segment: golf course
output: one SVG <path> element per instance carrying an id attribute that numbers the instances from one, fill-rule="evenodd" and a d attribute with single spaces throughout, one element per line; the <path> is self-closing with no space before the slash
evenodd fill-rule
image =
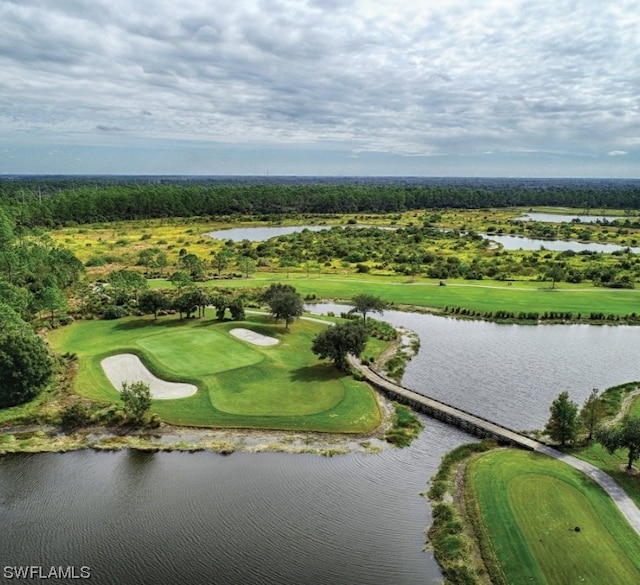
<path id="1" fill-rule="evenodd" d="M 552 583 L 558 585 L 573 583 L 601 584 L 605 575 L 608 583 L 635 583 L 640 571 L 640 552 L 636 533 L 624 519 L 607 494 L 588 477 L 556 460 L 533 453 L 510 450 L 492 450 L 478 457 L 469 464 L 465 491 L 469 507 L 474 507 L 485 548 L 483 556 L 495 559 L 494 570 L 499 572 L 494 582 L 513 583 Z"/>
<path id="2" fill-rule="evenodd" d="M 241 327 L 247 330 L 239 339 L 238 322 L 221 322 L 214 319 L 214 311 L 208 311 L 203 319 L 179 319 L 172 315 L 155 320 L 151 317 L 132 317 L 116 320 L 87 320 L 50 332 L 49 341 L 55 351 L 78 355 L 78 370 L 73 389 L 80 395 L 105 404 L 119 402 L 119 390 L 109 376 L 108 358 L 122 360 L 126 356 L 137 356 L 143 367 L 134 382 L 149 375 L 162 381 L 194 385 L 197 389 L 195 394 L 172 398 L 155 398 L 151 410 L 167 423 L 185 426 L 293 430 L 351 433 L 364 433 L 374 430 L 382 419 L 375 396 L 367 385 L 340 371 L 331 362 L 320 362 L 310 349 L 313 337 L 326 325 L 301 319 L 288 330 L 269 315 L 249 314 Z M 271 345 L 260 344 L 261 339 L 273 340 Z M 123 370 L 117 364 L 113 371 Z"/>

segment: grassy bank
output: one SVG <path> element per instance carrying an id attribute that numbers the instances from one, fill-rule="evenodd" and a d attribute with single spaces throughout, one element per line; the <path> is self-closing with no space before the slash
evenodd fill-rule
<path id="1" fill-rule="evenodd" d="M 137 354 L 155 375 L 166 380 L 193 383 L 199 388 L 192 397 L 170 400 L 153 400 L 152 410 L 165 422 L 187 426 L 297 430 L 348 433 L 370 432 L 380 423 L 381 417 L 375 396 L 368 386 L 337 370 L 330 363 L 320 363 L 310 350 L 312 340 L 323 325 L 307 321 L 298 321 L 289 332 L 266 315 L 250 315 L 242 324 L 214 321 L 212 311 L 202 320 L 180 320 L 175 317 L 165 317 L 156 321 L 150 317 L 135 317 L 111 321 L 83 321 L 51 332 L 49 340 L 55 351 L 75 353 L 79 359 L 79 367 L 74 386 L 74 392 L 96 401 L 119 403 L 119 394 L 102 371 L 101 362 L 106 356 L 129 352 Z M 254 346 L 230 336 L 229 330 L 240 325 L 279 340 L 278 345 L 270 347 Z"/>

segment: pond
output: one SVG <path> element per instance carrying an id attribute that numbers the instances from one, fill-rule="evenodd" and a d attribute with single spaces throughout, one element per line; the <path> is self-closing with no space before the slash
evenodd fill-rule
<path id="1" fill-rule="evenodd" d="M 573 251 L 577 253 L 585 251 L 595 252 L 610 253 L 623 250 L 627 250 L 627 247 L 618 245 L 610 244 L 589 243 L 573 241 L 555 240 L 534 239 L 523 237 L 507 235 L 489 234 L 481 234 L 484 238 L 497 243 L 507 250 L 516 250 L 521 249 L 530 251 L 544 249 L 552 251 Z M 640 253 L 640 247 L 629 247 L 628 249 L 633 253 Z"/>
<path id="2" fill-rule="evenodd" d="M 574 215 L 536 212 L 531 212 L 515 219 L 517 221 L 535 221 L 553 223 L 570 223 L 577 220 L 581 223 L 593 223 L 600 222 L 604 220 L 609 222 L 616 220 L 623 220 L 626 218 L 619 216 L 602 216 L 578 214 Z"/>
<path id="3" fill-rule="evenodd" d="M 214 239 L 229 240 L 236 242 L 247 240 L 255 242 L 260 241 L 265 241 L 271 238 L 300 232 L 305 230 L 314 231 L 321 231 L 330 229 L 335 226 L 312 226 L 306 225 L 303 226 L 256 227 L 235 228 L 219 230 L 207 233 L 206 235 Z"/>

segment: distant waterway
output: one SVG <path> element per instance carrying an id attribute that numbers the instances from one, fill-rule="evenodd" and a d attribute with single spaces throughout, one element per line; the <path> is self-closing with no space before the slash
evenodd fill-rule
<path id="1" fill-rule="evenodd" d="M 521 217 L 515 219 L 519 221 L 535 221 L 551 223 L 569 223 L 574 222 L 577 220 L 581 223 L 595 223 L 599 221 L 606 221 L 623 220 L 626 218 L 619 216 L 601 216 L 577 214 L 577 215 L 562 214 L 535 212 L 530 212 Z"/>
<path id="2" fill-rule="evenodd" d="M 573 241 L 535 239 L 517 236 L 493 234 L 481 234 L 487 239 L 495 242 L 501 245 L 505 250 L 516 250 L 520 249 L 530 251 L 544 249 L 552 251 L 573 251 L 577 253 L 586 251 L 608 253 L 629 249 L 633 253 L 640 253 L 640 247 L 629 247 L 611 244 L 590 243 Z"/>
<path id="3" fill-rule="evenodd" d="M 246 240 L 255 242 L 260 241 L 265 241 L 271 238 L 300 232 L 304 230 L 315 231 L 321 231 L 330 229 L 334 226 L 318 226 L 306 225 L 303 226 L 256 227 L 234 228 L 214 231 L 207 234 L 211 238 L 223 240 L 231 240 L 235 242 Z"/>

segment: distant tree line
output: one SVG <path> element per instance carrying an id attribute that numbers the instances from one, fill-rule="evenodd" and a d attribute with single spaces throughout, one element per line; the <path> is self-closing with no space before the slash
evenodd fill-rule
<path id="1" fill-rule="evenodd" d="M 150 218 L 231 215 L 237 214 L 280 215 L 290 213 L 319 213 L 398 212 L 414 209 L 441 208 L 471 208 L 525 206 L 563 206 L 586 209 L 599 208 L 640 209 L 640 182 L 585 182 L 511 181 L 443 183 L 426 183 L 390 180 L 375 182 L 356 180 L 340 182 L 262 182 L 180 181 L 176 180 L 145 182 L 138 179 L 77 178 L 0 179 L 0 203 L 10 207 L 17 222 L 22 225 L 41 226 Z"/>

